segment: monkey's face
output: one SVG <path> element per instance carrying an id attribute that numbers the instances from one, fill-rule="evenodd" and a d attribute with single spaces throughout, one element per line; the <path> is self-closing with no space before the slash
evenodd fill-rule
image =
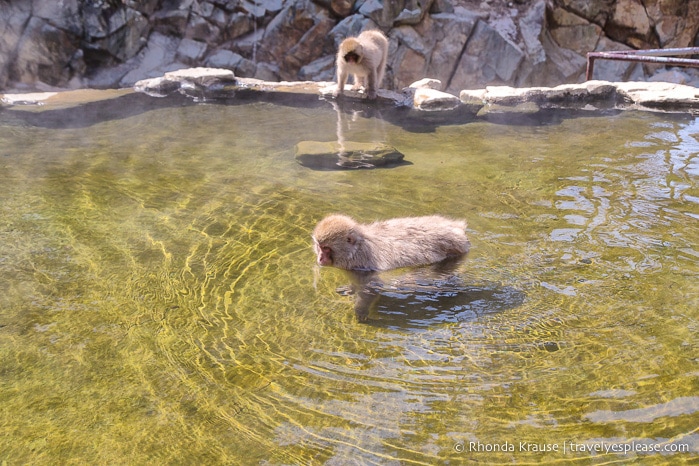
<path id="1" fill-rule="evenodd" d="M 355 65 L 359 64 L 362 60 L 364 55 L 364 50 L 361 43 L 355 38 L 348 38 L 343 41 L 340 46 L 340 54 L 344 62 L 350 65 Z"/>
<path id="2" fill-rule="evenodd" d="M 316 253 L 318 266 L 332 266 L 344 269 L 353 269 L 353 264 L 352 262 L 357 250 L 357 240 L 352 234 L 344 235 L 343 236 L 325 239 L 322 243 L 314 239 L 314 249 Z"/>
<path id="3" fill-rule="evenodd" d="M 355 229 L 357 226 L 356 222 L 350 218 L 342 215 L 330 215 L 318 223 L 312 234 L 314 250 L 317 256 L 317 263 L 321 266 L 331 266 L 348 270 L 357 266 L 354 262 L 360 244 L 361 236 Z"/>
<path id="4" fill-rule="evenodd" d="M 317 261 L 320 266 L 333 266 L 333 252 L 331 247 L 325 244 L 321 244 L 313 237 L 314 252 L 315 250 L 317 257 Z"/>
<path id="5" fill-rule="evenodd" d="M 343 57 L 345 61 L 346 62 L 350 64 L 358 64 L 360 60 L 360 56 L 356 53 L 353 51 L 344 55 L 344 57 Z"/>

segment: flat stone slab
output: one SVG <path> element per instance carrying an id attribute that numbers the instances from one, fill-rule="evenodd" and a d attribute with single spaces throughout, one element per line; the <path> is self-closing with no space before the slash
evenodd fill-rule
<path id="1" fill-rule="evenodd" d="M 364 143 L 349 141 L 341 143 L 335 142 L 307 141 L 301 141 L 295 147 L 295 158 L 302 166 L 318 170 L 341 170 L 387 168 L 405 164 L 404 155 L 391 146 L 381 143 Z"/>
<path id="2" fill-rule="evenodd" d="M 680 84 L 657 82 L 612 82 L 591 80 L 580 84 L 566 84 L 554 87 L 513 88 L 508 86 L 489 86 L 482 90 L 463 90 L 460 94 L 461 103 L 472 105 L 479 100 L 484 104 L 482 110 L 487 111 L 489 107 L 495 107 L 500 113 L 509 107 L 516 113 L 523 109 L 529 112 L 538 109 L 563 108 L 570 109 L 604 109 L 608 108 L 623 109 L 689 112 L 699 112 L 699 88 Z"/>
<path id="3" fill-rule="evenodd" d="M 142 92 L 155 97 L 164 97 L 175 92 L 180 92 L 186 94 L 190 93 L 213 92 L 219 92 L 225 89 L 225 86 L 234 85 L 237 83 L 236 78 L 233 72 L 229 70 L 212 68 L 189 68 L 165 73 L 162 77 L 147 79 L 139 81 L 134 85 L 134 89 L 138 92 Z"/>

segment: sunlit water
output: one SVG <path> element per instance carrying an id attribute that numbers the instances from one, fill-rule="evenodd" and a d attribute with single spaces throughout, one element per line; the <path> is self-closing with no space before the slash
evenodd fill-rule
<path id="1" fill-rule="evenodd" d="M 325 102 L 311 108 L 266 103 L 190 104 L 128 95 L 113 102 L 66 108 L 16 108 L 0 110 L 0 463 L 5 464 L 487 464 L 555 462 L 559 464 L 695 464 L 699 454 L 699 120 L 693 117 L 630 112 L 505 123 L 476 120 L 436 127 L 344 112 L 339 126 L 346 141 L 389 143 L 411 163 L 391 169 L 322 171 L 305 168 L 294 160 L 294 145 L 302 140 L 332 141 L 338 138 L 338 114 Z M 437 213 L 468 220 L 472 251 L 458 271 L 463 291 L 455 295 L 401 287 L 401 274 L 388 276 L 398 291 L 386 290 L 367 325 L 355 322 L 352 298 L 336 292 L 348 282 L 342 271 L 315 268 L 310 233 L 318 219 L 337 210 L 364 220 Z"/>

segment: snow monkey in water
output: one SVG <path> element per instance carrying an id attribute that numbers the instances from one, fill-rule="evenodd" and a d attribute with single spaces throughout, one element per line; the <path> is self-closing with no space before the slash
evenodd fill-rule
<path id="1" fill-rule="evenodd" d="M 358 90 L 360 86 L 364 87 L 369 99 L 375 99 L 377 90 L 381 84 L 383 79 L 387 60 L 388 48 L 388 41 L 385 35 L 376 29 L 362 32 L 359 36 L 345 39 L 340 44 L 336 59 L 338 83 L 336 95 L 342 95 L 349 74 L 353 75 L 354 83 L 353 90 Z"/>
<path id="2" fill-rule="evenodd" d="M 348 216 L 335 214 L 325 218 L 318 223 L 312 234 L 314 249 L 317 255 L 317 263 L 322 266 L 332 266 L 349 271 L 352 284 L 349 291 L 356 293 L 355 312 L 358 321 L 366 321 L 379 296 L 370 284 L 376 273 L 380 271 L 411 266 L 437 264 L 436 269 L 446 273 L 451 272 L 468 251 L 470 244 L 465 232 L 466 222 L 459 220 L 454 220 L 439 216 L 430 216 L 393 219 L 366 224 L 360 224 Z"/>
<path id="3" fill-rule="evenodd" d="M 330 266 L 353 271 L 378 271 L 410 266 L 433 264 L 449 258 L 462 256 L 468 252 L 470 244 L 465 232 L 466 222 L 459 220 L 454 220 L 439 216 L 398 218 L 366 224 L 358 223 L 348 216 L 335 214 L 327 217 L 320 221 L 313 231 L 314 246 L 319 266 Z"/>

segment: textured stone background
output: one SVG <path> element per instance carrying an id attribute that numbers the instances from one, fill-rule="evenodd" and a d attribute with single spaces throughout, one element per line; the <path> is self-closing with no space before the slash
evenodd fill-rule
<path id="1" fill-rule="evenodd" d="M 334 49 L 342 39 L 370 27 L 383 29 L 390 38 L 390 57 L 384 88 L 397 89 L 426 76 L 442 80 L 444 90 L 478 89 L 488 85 L 547 86 L 584 81 L 587 51 L 699 46 L 699 1 L 693 0 L 367 0 L 138 0 L 32 0 L 16 1 L 0 0 L 0 89 L 95 88 L 127 87 L 139 80 L 184 67 L 207 66 L 231 69 L 239 76 L 269 80 L 334 80 Z M 658 67 L 620 62 L 598 61 L 594 78 L 616 81 L 652 79 L 694 84 L 699 82 L 691 69 L 664 71 Z"/>

